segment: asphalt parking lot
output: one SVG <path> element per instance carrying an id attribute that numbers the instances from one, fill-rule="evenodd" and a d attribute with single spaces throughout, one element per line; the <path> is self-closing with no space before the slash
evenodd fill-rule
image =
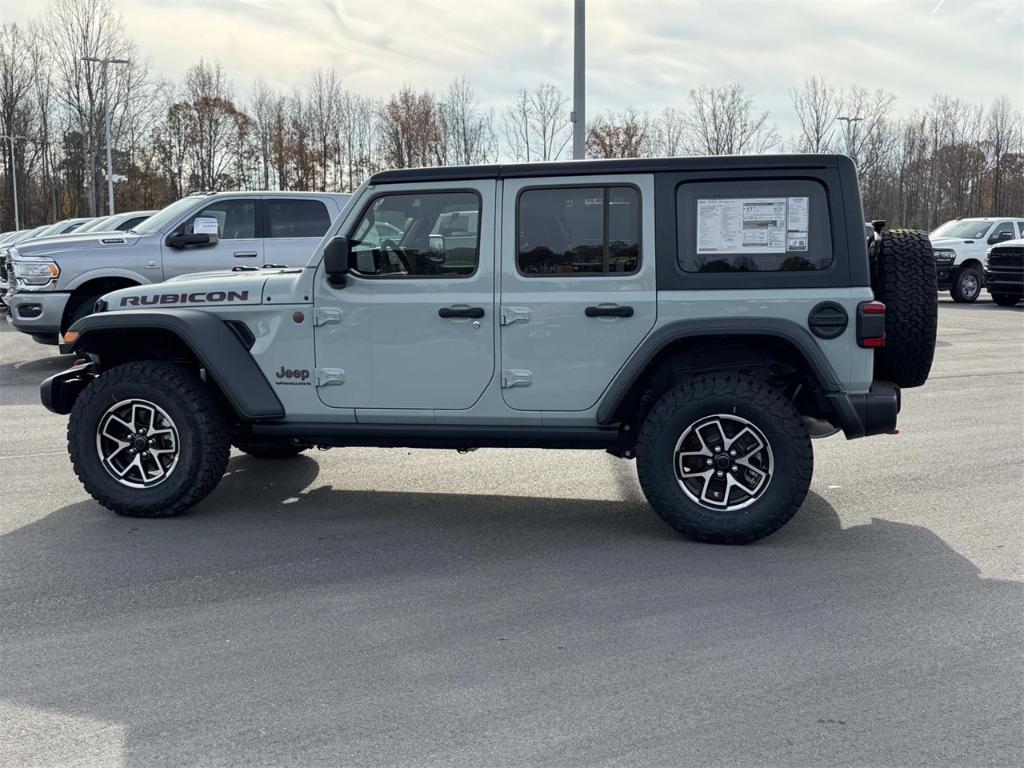
<path id="1" fill-rule="evenodd" d="M 716 547 L 683 541 L 658 520 L 639 493 L 633 465 L 600 453 L 484 450 L 473 453 L 354 449 L 315 453 L 282 464 L 233 455 L 226 479 L 187 517 L 157 522 L 116 517 L 89 499 L 73 475 L 65 450 L 65 421 L 38 405 L 37 382 L 68 363 L 5 326 L 0 331 L 0 505 L 0 765 L 219 766 L 223 765 L 692 766 L 1019 766 L 1024 755 L 1024 557 L 1024 310 L 954 303 L 942 298 L 936 366 L 926 387 L 905 392 L 900 435 L 847 442 L 838 436 L 817 442 L 813 489 L 798 516 L 777 535 L 750 547 Z"/>

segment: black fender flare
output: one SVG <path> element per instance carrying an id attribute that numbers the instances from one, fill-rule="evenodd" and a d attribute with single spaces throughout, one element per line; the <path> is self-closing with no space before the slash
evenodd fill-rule
<path id="1" fill-rule="evenodd" d="M 605 392 L 598 406 L 596 419 L 599 425 L 610 424 L 616 412 L 635 383 L 660 353 L 670 345 L 681 339 L 699 337 L 762 336 L 778 338 L 790 343 L 801 353 L 826 394 L 840 392 L 841 384 L 830 363 L 809 331 L 794 321 L 771 317 L 747 317 L 738 318 L 711 318 L 673 321 L 659 327 L 646 337 L 618 372 Z"/>
<path id="2" fill-rule="evenodd" d="M 209 312 L 188 308 L 178 309 L 118 310 L 89 315 L 76 322 L 70 330 L 79 334 L 72 344 L 72 351 L 78 353 L 94 352 L 98 346 L 90 342 L 109 332 L 124 330 L 154 329 L 172 333 L 191 350 L 207 373 L 219 387 L 239 417 L 250 421 L 281 418 L 285 415 L 283 406 L 251 354 L 233 330 L 219 317 Z"/>

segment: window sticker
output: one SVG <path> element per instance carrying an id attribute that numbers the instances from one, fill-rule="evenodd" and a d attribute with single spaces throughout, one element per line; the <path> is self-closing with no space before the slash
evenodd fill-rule
<path id="1" fill-rule="evenodd" d="M 780 253 L 808 250 L 809 197 L 777 198 L 712 199 L 697 199 L 697 254 L 735 254 Z"/>

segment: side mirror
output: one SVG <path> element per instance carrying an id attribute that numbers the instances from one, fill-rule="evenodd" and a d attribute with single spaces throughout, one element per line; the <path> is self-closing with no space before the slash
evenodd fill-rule
<path id="1" fill-rule="evenodd" d="M 166 244 L 170 247 L 176 249 L 183 249 L 191 247 L 206 246 L 216 244 L 218 241 L 217 235 L 201 234 L 174 234 L 167 237 Z"/>
<path id="2" fill-rule="evenodd" d="M 993 235 L 988 239 L 988 244 L 993 244 L 1006 241 L 1013 239 L 1013 234 L 1004 230 Z"/>
<path id="3" fill-rule="evenodd" d="M 446 244 L 444 235 L 431 234 L 429 237 L 429 249 L 424 256 L 427 261 L 436 265 L 441 265 L 445 263 L 446 259 Z"/>
<path id="4" fill-rule="evenodd" d="M 337 236 L 327 243 L 324 252 L 324 266 L 328 281 L 331 285 L 339 288 L 344 286 L 351 266 L 351 247 L 349 239 L 343 236 Z"/>

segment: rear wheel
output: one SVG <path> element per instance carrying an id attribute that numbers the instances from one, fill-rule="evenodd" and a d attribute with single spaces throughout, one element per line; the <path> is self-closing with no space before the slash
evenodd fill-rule
<path id="1" fill-rule="evenodd" d="M 958 303 L 971 303 L 976 301 L 980 294 L 983 283 L 982 273 L 977 267 L 969 266 L 959 270 L 952 283 L 950 293 L 954 301 Z"/>
<path id="2" fill-rule="evenodd" d="M 886 305 L 886 345 L 876 351 L 874 358 L 874 379 L 888 381 L 907 388 L 922 385 L 927 379 L 933 361 L 937 326 L 937 282 L 933 252 L 927 233 L 907 230 L 889 230 L 871 243 L 870 255 L 872 286 L 875 297 Z"/>
<path id="3" fill-rule="evenodd" d="M 1015 295 L 1003 294 L 991 294 L 991 298 L 997 305 L 1007 307 L 1016 306 L 1014 305 L 1022 299 Z"/>
<path id="4" fill-rule="evenodd" d="M 748 543 L 770 535 L 784 525 L 796 512 L 808 492 L 813 470 L 813 452 L 806 427 L 792 403 L 776 389 L 751 377 L 723 374 L 696 378 L 668 392 L 654 405 L 643 424 L 637 444 L 637 468 L 641 485 L 654 510 L 672 527 L 692 539 L 718 543 Z"/>
<path id="5" fill-rule="evenodd" d="M 181 366 L 166 362 L 144 361 L 120 365 L 101 374 L 85 388 L 74 404 L 68 423 L 68 447 L 75 472 L 87 490 L 100 504 L 119 514 L 136 517 L 167 517 L 182 513 L 210 493 L 224 474 L 229 454 L 228 436 L 221 412 L 212 395 L 195 374 Z"/>

